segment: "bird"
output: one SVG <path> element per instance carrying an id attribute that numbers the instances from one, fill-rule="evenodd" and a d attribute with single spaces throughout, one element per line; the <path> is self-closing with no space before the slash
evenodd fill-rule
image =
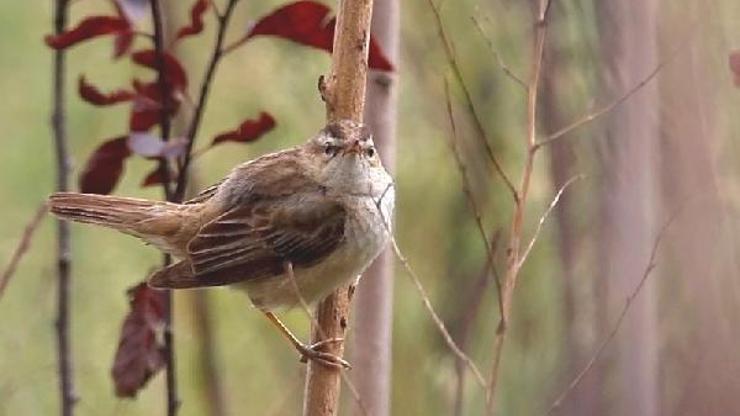
<path id="1" fill-rule="evenodd" d="M 319 301 L 337 288 L 358 277 L 386 246 L 391 237 L 395 195 L 394 181 L 382 164 L 367 125 L 350 120 L 331 121 L 315 135 L 302 144 L 245 162 L 237 166 L 222 180 L 183 203 L 177 203 L 108 195 L 61 192 L 52 194 L 48 201 L 51 212 L 62 219 L 110 228 L 138 238 L 176 259 L 172 264 L 155 271 L 148 279 L 149 286 L 158 289 L 185 289 L 227 285 L 246 292 L 252 304 L 272 322 L 300 353 L 303 361 L 311 359 L 333 367 L 350 367 L 343 359 L 321 351 L 321 345 L 307 345 L 298 340 L 278 318 L 276 312 Z"/>

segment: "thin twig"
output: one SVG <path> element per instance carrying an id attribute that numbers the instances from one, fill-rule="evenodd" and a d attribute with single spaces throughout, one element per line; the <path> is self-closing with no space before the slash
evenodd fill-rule
<path id="1" fill-rule="evenodd" d="M 1 298 L 10 280 L 14 274 L 19 263 L 30 246 L 31 240 L 41 221 L 45 216 L 48 211 L 48 207 L 43 203 L 37 210 L 36 212 L 24 229 L 23 233 L 19 242 L 15 249 L 7 266 L 0 277 L 0 298 Z"/>
<path id="2" fill-rule="evenodd" d="M 485 31 L 479 21 L 475 16 L 471 16 L 471 20 L 473 21 L 476 28 L 486 42 L 500 69 L 511 79 L 522 88 L 526 90 L 527 84 L 519 77 L 512 70 L 503 60 L 503 59 L 496 49 L 492 39 Z"/>
<path id="3" fill-rule="evenodd" d="M 186 138 L 186 149 L 180 170 L 176 187 L 174 194 L 176 201 L 181 201 L 187 188 L 188 172 L 191 163 L 197 154 L 193 152 L 193 147 L 197 133 L 198 133 L 208 100 L 210 90 L 218 64 L 224 55 L 223 45 L 227 28 L 235 7 L 239 0 L 229 0 L 223 14 L 217 12 L 218 29 L 214 48 L 201 84 L 198 101 L 195 107 L 192 119 L 188 127 Z"/>
<path id="4" fill-rule="evenodd" d="M 444 50 L 449 64 L 458 83 L 463 91 L 467 108 L 472 117 L 477 134 L 479 140 L 483 146 L 489 159 L 511 193 L 515 201 L 518 201 L 519 197 L 512 181 L 503 169 L 502 165 L 496 157 L 489 142 L 482 122 L 473 104 L 472 96 L 465 83 L 458 63 L 447 36 L 443 25 L 440 12 L 438 7 L 433 0 L 426 0 L 434 14 L 439 36 L 443 44 Z"/>
<path id="5" fill-rule="evenodd" d="M 159 0 L 150 0 L 151 11 L 154 30 L 154 44 L 157 72 L 157 81 L 162 99 L 159 123 L 162 140 L 167 142 L 170 138 L 171 126 L 169 115 L 170 95 L 164 61 L 164 30 Z M 164 298 L 164 353 L 166 364 L 166 386 L 167 412 L 168 416 L 175 416 L 179 410 L 180 400 L 178 396 L 175 360 L 173 321 L 173 297 L 171 291 L 167 291 L 162 294 Z M 170 174 L 167 159 L 163 157 L 160 161 L 160 171 L 163 176 L 163 190 L 168 201 L 174 201 L 174 195 L 170 186 Z M 163 263 L 166 267 L 170 262 L 170 256 L 165 254 Z"/>
<path id="6" fill-rule="evenodd" d="M 508 325 L 514 289 L 516 285 L 520 268 L 520 258 L 525 208 L 530 186 L 536 152 L 536 124 L 538 95 L 539 85 L 547 31 L 547 20 L 550 7 L 550 0 L 540 0 L 538 13 L 535 24 L 535 41 L 533 51 L 532 67 L 527 90 L 527 105 L 526 140 L 525 144 L 527 151 L 520 186 L 517 192 L 519 197 L 516 201 L 510 227 L 506 273 L 502 285 L 502 312 L 493 342 L 493 347 L 491 370 L 486 393 L 486 414 L 493 415 L 495 408 L 495 396 L 502 353 Z"/>
<path id="7" fill-rule="evenodd" d="M 656 77 L 659 72 L 677 55 L 683 45 L 681 45 L 673 50 L 667 58 L 659 62 L 651 72 L 622 95 L 610 103 L 596 110 L 583 115 L 567 125 L 537 142 L 536 148 L 548 145 L 577 129 L 593 121 L 610 112 L 630 98 Z"/>
<path id="8" fill-rule="evenodd" d="M 309 319 L 312 325 L 319 329 L 321 333 L 321 337 L 325 340 L 330 338 L 321 330 L 321 327 L 315 317 L 310 311 L 310 307 L 301 293 L 294 273 L 292 262 L 286 262 L 285 269 L 291 282 L 296 295 L 303 310 Z M 350 390 L 358 406 L 362 415 L 367 416 L 369 415 L 366 407 L 363 402 L 357 389 L 343 370 L 340 370 L 342 379 Z"/>
<path id="9" fill-rule="evenodd" d="M 602 355 L 608 345 L 616 335 L 620 328 L 631 306 L 645 284 L 649 276 L 656 266 L 656 257 L 659 246 L 667 230 L 672 222 L 676 218 L 677 213 L 674 214 L 663 226 L 656 237 L 651 251 L 647 265 L 639 282 L 627 298 L 620 314 L 609 333 L 604 339 L 583 368 L 574 378 L 562 393 L 561 392 L 548 409 L 545 415 L 550 415 L 561 406 L 564 401 L 572 391 L 576 388 Z"/>
<path id="10" fill-rule="evenodd" d="M 448 141 L 449 146 L 453 154 L 461 174 L 462 188 L 474 217 L 478 229 L 485 246 L 487 257 L 494 274 L 494 280 L 496 285 L 499 309 L 501 315 L 503 315 L 503 303 L 501 289 L 501 282 L 495 264 L 493 257 L 494 254 L 492 245 L 490 244 L 484 228 L 481 211 L 476 201 L 472 192 L 471 182 L 468 175 L 467 167 L 457 147 L 459 141 L 450 97 L 449 86 L 447 78 L 444 79 L 446 106 L 450 125 L 452 132 L 452 136 Z"/>
<path id="11" fill-rule="evenodd" d="M 432 305 L 428 295 L 421 282 L 420 278 L 411 267 L 408 261 L 402 253 L 395 240 L 395 238 L 391 237 L 391 242 L 395 255 L 401 263 L 417 289 L 422 299 L 423 303 L 451 351 L 456 355 L 458 359 L 464 362 L 471 371 L 479 385 L 484 389 L 486 388 L 486 382 L 481 372 L 473 361 L 456 343 L 447 329 L 444 323 L 437 313 Z"/>
<path id="12" fill-rule="evenodd" d="M 458 334 L 458 344 L 461 350 L 466 350 L 467 344 L 470 337 L 471 328 L 479 313 L 488 286 L 491 280 L 490 278 L 493 256 L 487 256 L 484 266 L 476 282 L 473 286 L 473 290 L 469 297 L 464 302 L 465 310 L 459 320 L 462 322 Z M 465 377 L 465 363 L 457 358 L 455 367 L 457 382 L 454 404 L 454 414 L 458 416 L 462 415 L 464 394 Z M 489 243 L 492 247 L 494 254 L 497 249 L 501 234 L 500 229 L 495 229 Z"/>
<path id="13" fill-rule="evenodd" d="M 61 220 L 57 220 L 57 256 L 56 260 L 58 285 L 57 300 L 57 315 L 55 324 L 57 340 L 59 384 L 61 399 L 61 416 L 71 416 L 74 411 L 74 406 L 77 401 L 73 377 L 72 351 L 70 343 L 71 268 L 71 242 L 69 224 Z M 56 162 L 56 190 L 61 192 L 69 190 L 70 172 L 69 152 L 66 125 L 66 92 L 65 83 L 66 73 L 65 50 L 56 50 L 54 54 L 53 77 L 53 104 L 52 125 Z M 54 16 L 54 32 L 58 35 L 66 29 L 69 7 L 69 0 L 56 0 Z"/>
<path id="14" fill-rule="evenodd" d="M 545 222 L 553 210 L 557 205 L 566 189 L 577 180 L 585 178 L 585 176 L 580 174 L 574 176 L 569 179 L 561 186 L 544 213 L 540 217 L 534 233 L 526 248 L 520 258 L 518 266 L 520 268 L 526 260 L 538 238 Z"/>

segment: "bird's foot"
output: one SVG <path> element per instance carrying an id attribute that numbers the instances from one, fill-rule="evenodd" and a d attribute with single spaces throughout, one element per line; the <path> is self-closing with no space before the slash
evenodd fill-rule
<path id="1" fill-rule="evenodd" d="M 351 369 L 350 363 L 338 356 L 322 351 L 321 348 L 328 344 L 338 342 L 342 342 L 344 338 L 331 338 L 308 345 L 304 344 L 300 344 L 296 347 L 302 357 L 300 361 L 306 363 L 309 359 L 331 368 L 344 369 Z"/>

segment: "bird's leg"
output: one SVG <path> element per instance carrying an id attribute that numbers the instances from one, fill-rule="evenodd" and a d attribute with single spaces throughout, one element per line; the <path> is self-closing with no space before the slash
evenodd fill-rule
<path id="1" fill-rule="evenodd" d="M 262 311 L 268 320 L 276 326 L 283 335 L 294 347 L 302 356 L 301 362 L 305 362 L 309 359 L 320 363 L 329 367 L 341 369 L 350 369 L 351 365 L 345 360 L 340 357 L 319 350 L 326 344 L 343 341 L 343 338 L 332 338 L 323 340 L 313 344 L 308 345 L 301 342 L 279 319 L 276 315 L 271 312 Z"/>

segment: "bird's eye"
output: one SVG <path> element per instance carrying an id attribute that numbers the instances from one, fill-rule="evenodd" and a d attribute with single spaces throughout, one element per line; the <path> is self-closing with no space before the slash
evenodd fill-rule
<path id="1" fill-rule="evenodd" d="M 375 155 L 375 149 L 372 147 L 370 147 L 365 150 L 366 155 L 371 158 Z"/>
<path id="2" fill-rule="evenodd" d="M 329 144 L 326 144 L 325 146 L 324 153 L 328 156 L 335 156 L 338 152 L 340 147 Z"/>

